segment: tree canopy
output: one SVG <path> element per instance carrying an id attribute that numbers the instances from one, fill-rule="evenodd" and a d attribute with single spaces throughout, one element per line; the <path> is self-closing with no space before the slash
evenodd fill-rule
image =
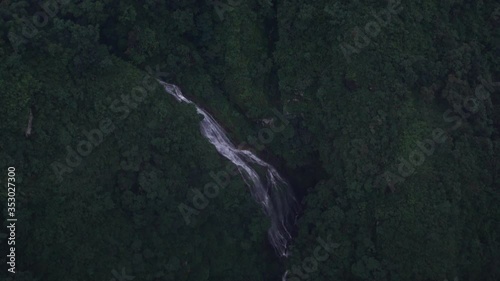
<path id="1" fill-rule="evenodd" d="M 4 218 L 8 216 L 7 167 L 16 167 L 16 273 L 0 272 L 4 280 L 232 280 L 280 280 L 287 270 L 288 280 L 500 280 L 500 97 L 500 28 L 500 5 L 494 1 L 434 0 L 408 1 L 301 1 L 297 0 L 143 1 L 120 0 L 36 1 L 3 0 L 0 4 L 0 132 L 0 159 L 2 191 L 0 195 Z M 275 166 L 290 183 L 301 205 L 289 259 L 279 259 L 266 239 L 269 223 L 235 169 L 199 132 L 200 117 L 193 106 L 176 102 L 155 80 L 177 84 L 191 99 L 211 113 L 224 126 L 235 145 L 252 150 Z M 212 199 L 205 194 L 207 184 L 222 180 L 221 174 L 229 175 L 226 186 Z M 10 251 L 7 227 L 0 231 L 1 253 Z M 264 130 L 282 125 L 282 129 L 263 142 Z M 318 247 L 327 247 L 328 259 L 319 258 Z M 2 254 L 0 262 L 7 265 L 8 257 Z"/>

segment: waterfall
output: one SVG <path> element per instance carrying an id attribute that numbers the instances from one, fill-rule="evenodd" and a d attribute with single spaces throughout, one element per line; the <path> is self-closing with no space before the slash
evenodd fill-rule
<path id="1" fill-rule="evenodd" d="M 292 238 L 290 231 L 292 224 L 291 220 L 295 218 L 298 204 L 288 183 L 282 178 L 274 167 L 261 159 L 250 151 L 239 149 L 230 141 L 223 129 L 208 112 L 202 109 L 185 97 L 177 86 L 159 81 L 168 93 L 175 97 L 179 102 L 183 102 L 194 105 L 198 113 L 205 118 L 200 122 L 200 130 L 203 136 L 213 145 L 220 154 L 236 165 L 243 179 L 248 186 L 255 201 L 261 205 L 264 212 L 270 219 L 271 225 L 268 231 L 269 241 L 279 255 L 288 257 L 288 245 Z M 256 167 L 259 167 L 262 172 L 257 172 Z"/>

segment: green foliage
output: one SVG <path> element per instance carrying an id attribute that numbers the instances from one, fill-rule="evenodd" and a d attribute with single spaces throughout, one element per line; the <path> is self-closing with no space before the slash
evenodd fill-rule
<path id="1" fill-rule="evenodd" d="M 377 20 L 393 1 L 220 1 L 224 4 L 207 1 L 114 1 L 108 0 L 58 1 L 48 10 L 28 1 L 5 0 L 0 5 L 0 130 L 0 166 L 5 172 L 7 166 L 16 166 L 17 252 L 17 280 L 110 280 L 123 271 L 139 280 L 279 280 L 285 270 L 294 268 L 314 253 L 318 237 L 330 237 L 336 244 L 335 251 L 310 274 L 309 280 L 498 280 L 500 276 L 500 208 L 500 133 L 500 117 L 498 89 L 499 65 L 499 6 L 491 1 L 401 1 L 402 10 L 392 14 L 386 25 Z M 179 85 L 184 93 L 206 109 L 224 125 L 233 141 L 271 161 L 293 185 L 303 208 L 298 220 L 291 258 L 279 262 L 266 239 L 268 223 L 239 176 L 231 177 L 229 184 L 187 225 L 178 207 L 182 203 L 193 207 L 194 190 L 214 181 L 209 174 L 225 170 L 227 163 L 199 133 L 199 119 L 193 106 L 178 103 L 154 82 L 142 101 L 130 99 L 132 94 L 156 77 Z M 444 130 L 447 141 L 436 146 L 409 175 L 401 175 L 400 159 L 408 159 L 437 128 Z M 285 115 L 286 126 L 260 149 L 244 142 L 263 131 L 265 118 L 274 118 L 274 108 Z M 69 149 L 77 150 L 82 141 L 90 141 L 92 150 L 75 165 L 68 165 Z M 463 102 L 475 96 L 477 87 L 487 88 L 489 95 L 473 111 Z M 87 134 L 103 127 L 103 122 L 109 127 L 101 142 L 92 143 Z M 393 186 L 383 177 L 387 170 L 400 177 Z M 47 12 L 47 22 L 32 23 L 33 15 Z M 381 31 L 368 33 L 366 25 L 378 21 Z M 33 116 L 31 136 L 26 134 L 31 111 Z M 2 229 L 0 243 L 6 247 L 6 233 Z M 370 41 L 365 45 L 360 43 L 363 33 Z M 0 197 L 6 203 L 5 191 Z"/>

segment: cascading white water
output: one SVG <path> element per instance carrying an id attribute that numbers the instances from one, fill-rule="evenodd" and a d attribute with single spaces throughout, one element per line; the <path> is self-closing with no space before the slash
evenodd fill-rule
<path id="1" fill-rule="evenodd" d="M 250 151 L 236 148 L 234 144 L 230 141 L 222 127 L 218 124 L 212 116 L 185 97 L 177 86 L 159 81 L 164 87 L 166 91 L 175 97 L 178 101 L 193 104 L 199 114 L 203 115 L 204 119 L 200 123 L 200 128 L 202 135 L 208 139 L 211 144 L 213 144 L 218 152 L 237 166 L 245 182 L 248 186 L 254 199 L 261 205 L 265 213 L 271 219 L 271 225 L 268 231 L 269 241 L 281 256 L 288 256 L 288 244 L 292 237 L 290 233 L 291 223 L 291 219 L 295 217 L 295 213 L 298 205 L 287 182 L 281 177 L 274 167 L 262 160 Z M 259 173 L 254 167 L 260 167 L 264 172 Z M 266 177 L 261 176 L 265 173 Z"/>

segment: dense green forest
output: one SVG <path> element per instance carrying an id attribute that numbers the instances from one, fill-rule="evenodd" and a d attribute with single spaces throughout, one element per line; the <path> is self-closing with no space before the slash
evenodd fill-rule
<path id="1" fill-rule="evenodd" d="M 1 204 L 5 223 L 0 233 L 1 280 L 36 281 L 122 280 L 178 280 L 257 281 L 286 280 L 413 280 L 432 281 L 455 280 L 500 280 L 500 28 L 500 3 L 495 1 L 441 0 L 368 0 L 364 1 L 240 0 L 144 0 L 62 0 L 28 1 L 4 0 L 0 2 L 0 128 Z M 289 258 L 278 257 L 267 240 L 268 220 L 251 196 L 245 182 L 232 167 L 199 132 L 200 117 L 192 105 L 178 103 L 156 82 L 156 78 L 174 84 L 222 123 L 235 144 L 253 151 L 274 165 L 292 186 L 300 204 Z M 15 274 L 8 271 L 12 244 L 9 244 L 8 167 L 15 167 Z M 231 174 L 223 189 L 206 204 L 199 200 L 205 184 L 220 180 L 221 170 Z M 276 122 L 284 128 L 264 141 L 261 133 Z"/>

